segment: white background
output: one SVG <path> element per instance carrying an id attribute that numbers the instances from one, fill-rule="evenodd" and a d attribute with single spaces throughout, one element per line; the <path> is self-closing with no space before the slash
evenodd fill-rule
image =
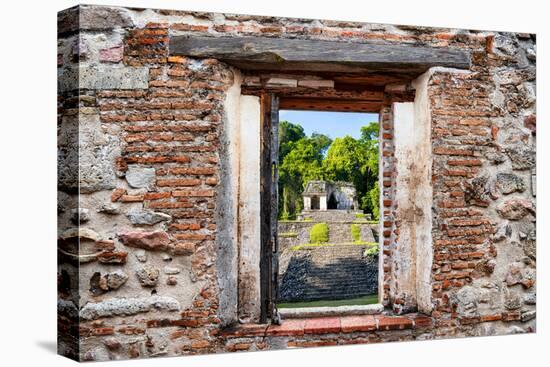
<path id="1" fill-rule="evenodd" d="M 2 3 L 1 13 L 0 70 L 0 147 L 1 151 L 0 180 L 0 361 L 3 366 L 69 366 L 75 363 L 55 354 L 56 326 L 56 12 L 78 3 L 73 1 L 8 1 Z M 529 366 L 548 365 L 550 357 L 549 325 L 547 313 L 549 240 L 548 194 L 545 190 L 548 183 L 549 123 L 549 60 L 546 56 L 550 29 L 549 9 L 544 9 L 546 0 L 486 1 L 478 0 L 432 1 L 398 0 L 376 1 L 269 0 L 218 2 L 204 0 L 156 1 L 113 1 L 86 1 L 99 4 L 314 18 L 525 32 L 537 32 L 538 74 L 538 198 L 538 279 L 538 334 L 339 347 L 157 359 L 93 364 L 97 366 L 263 366 L 359 365 L 400 366 Z"/>

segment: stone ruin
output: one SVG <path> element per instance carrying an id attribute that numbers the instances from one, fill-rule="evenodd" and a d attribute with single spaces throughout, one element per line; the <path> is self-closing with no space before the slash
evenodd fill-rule
<path id="1" fill-rule="evenodd" d="M 344 182 L 333 182 L 316 180 L 314 181 L 309 181 L 303 193 L 304 207 L 304 211 L 317 210 L 358 210 L 358 204 L 356 190 L 352 183 Z"/>
<path id="2" fill-rule="evenodd" d="M 356 190 L 353 184 L 346 182 L 332 182 L 320 180 L 315 180 L 307 182 L 303 195 L 304 208 L 301 213 L 297 215 L 298 220 L 310 219 L 320 221 L 351 221 L 355 219 L 357 214 L 363 213 L 359 208 L 357 197 Z"/>
<path id="3" fill-rule="evenodd" d="M 366 223 L 358 206 L 356 190 L 352 183 L 344 182 L 333 182 L 321 180 L 312 180 L 307 183 L 303 193 L 304 209 L 297 217 L 298 222 L 278 222 L 278 232 L 280 237 L 279 298 L 280 302 L 296 302 L 326 300 L 346 300 L 378 293 L 378 256 L 371 258 L 364 255 L 369 245 L 358 245 L 351 235 L 351 227 L 356 225 L 359 230 L 359 241 L 371 243 L 375 242 L 376 225 L 374 231 L 370 224 Z M 309 232 L 316 223 L 325 223 L 329 230 L 329 244 L 325 246 L 307 247 L 298 250 L 294 249 L 309 242 Z"/>
<path id="4" fill-rule="evenodd" d="M 328 242 L 323 246 L 309 246 L 311 229 L 318 222 L 312 221 L 298 221 L 278 222 L 280 251 L 279 260 L 279 302 L 296 302 L 326 300 L 346 300 L 378 293 L 378 255 L 367 256 L 365 251 L 378 241 L 378 225 L 353 219 L 351 220 L 341 220 L 325 221 L 329 230 Z M 358 239 L 353 238 L 352 231 L 352 225 L 358 229 Z"/>
<path id="5" fill-rule="evenodd" d="M 81 5 L 58 13 L 58 353 L 82 362 L 313 346 L 535 332 L 536 322 L 536 38 L 535 34 L 453 29 L 149 9 Z M 300 315 L 281 321 L 275 308 L 277 239 L 271 209 L 276 191 L 270 192 L 277 173 L 271 127 L 277 127 L 277 108 L 373 112 L 379 113 L 380 142 L 379 310 L 373 315 L 335 314 L 335 323 L 324 324 Z"/>

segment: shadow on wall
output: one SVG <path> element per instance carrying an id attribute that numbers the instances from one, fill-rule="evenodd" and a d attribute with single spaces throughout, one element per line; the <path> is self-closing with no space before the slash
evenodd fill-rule
<path id="1" fill-rule="evenodd" d="M 320 262 L 316 255 L 310 250 L 298 250 L 293 254 L 286 271 L 280 279 L 279 293 L 279 302 L 290 302 L 324 300 L 344 300 L 378 293 L 378 256 L 359 258 L 342 258 L 324 263 Z M 361 247 L 356 250 L 365 251 Z"/>

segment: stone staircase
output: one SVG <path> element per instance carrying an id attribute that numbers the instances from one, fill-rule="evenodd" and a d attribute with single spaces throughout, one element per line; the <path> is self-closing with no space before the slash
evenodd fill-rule
<path id="1" fill-rule="evenodd" d="M 297 250 L 293 252 L 285 272 L 279 278 L 280 302 L 298 301 L 331 300 L 339 300 L 359 297 L 371 294 L 377 293 L 378 261 L 377 257 L 371 258 L 363 256 L 366 246 L 343 244 L 330 245 L 332 246 L 313 247 Z"/>

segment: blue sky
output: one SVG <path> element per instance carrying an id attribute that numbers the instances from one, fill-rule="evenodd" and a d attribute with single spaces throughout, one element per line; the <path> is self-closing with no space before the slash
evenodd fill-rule
<path id="1" fill-rule="evenodd" d="M 326 135 L 333 139 L 339 137 L 349 135 L 355 138 L 360 138 L 360 128 L 372 122 L 378 121 L 378 115 L 373 113 L 336 112 L 312 111 L 280 110 L 279 115 L 280 122 L 284 120 L 301 125 L 304 129 L 305 133 L 309 136 L 314 132 L 321 133 Z"/>

